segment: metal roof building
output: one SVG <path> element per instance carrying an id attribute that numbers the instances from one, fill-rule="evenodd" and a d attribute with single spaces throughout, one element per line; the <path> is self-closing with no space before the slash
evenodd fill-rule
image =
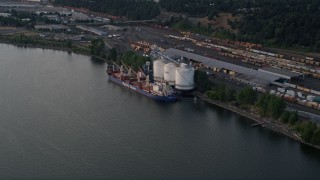
<path id="1" fill-rule="evenodd" d="M 281 78 L 281 76 L 279 76 L 264 72 L 252 69 L 237 65 L 221 61 L 203 56 L 188 52 L 172 48 L 170 48 L 161 53 L 165 55 L 165 56 L 172 57 L 177 56 L 184 57 L 188 59 L 200 62 L 204 65 L 208 66 L 212 68 L 215 67 L 221 69 L 225 69 L 233 71 L 238 73 L 243 74 L 252 79 L 256 79 L 256 81 L 260 81 L 266 83 L 270 83 L 275 81 Z"/>
<path id="2" fill-rule="evenodd" d="M 58 24 L 50 24 L 48 25 L 36 25 L 34 26 L 36 30 L 43 30 L 58 31 L 62 31 L 70 29 L 69 27 L 64 25 Z"/>
<path id="3" fill-rule="evenodd" d="M 291 80 L 290 79 L 292 78 L 302 76 L 304 75 L 302 73 L 294 72 L 284 69 L 269 67 L 263 67 L 265 68 L 258 69 L 258 71 L 274 75 L 287 79 Z"/>
<path id="4" fill-rule="evenodd" d="M 89 32 L 93 33 L 100 36 L 104 36 L 108 34 L 107 33 L 103 31 L 101 31 L 97 29 L 90 27 L 85 26 L 81 26 L 77 25 L 76 27 L 79 29 Z"/>
<path id="5" fill-rule="evenodd" d="M 7 2 L 9 3 L 4 3 L 0 2 L 0 7 L 3 8 L 36 8 L 41 7 L 40 5 L 36 4 L 27 4 L 13 3 Z"/>

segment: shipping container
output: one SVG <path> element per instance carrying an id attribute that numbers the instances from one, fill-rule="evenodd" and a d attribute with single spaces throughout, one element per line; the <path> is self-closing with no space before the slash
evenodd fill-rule
<path id="1" fill-rule="evenodd" d="M 288 83 L 291 88 L 296 88 L 297 86 L 293 84 L 290 84 Z"/>
<path id="2" fill-rule="evenodd" d="M 312 93 L 320 96 L 320 91 L 315 90 L 314 89 Z"/>
<path id="3" fill-rule="evenodd" d="M 300 86 L 296 86 L 298 90 L 302 90 L 303 92 L 304 88 L 305 87 Z"/>
<path id="4" fill-rule="evenodd" d="M 297 103 L 301 105 L 305 105 L 307 103 L 305 101 L 301 100 L 297 100 Z"/>
<path id="5" fill-rule="evenodd" d="M 313 107 L 313 103 L 311 102 L 307 102 L 305 105 L 308 107 Z"/>
<path id="6" fill-rule="evenodd" d="M 303 88 L 303 91 L 308 92 L 310 92 L 312 90 L 308 88 Z"/>

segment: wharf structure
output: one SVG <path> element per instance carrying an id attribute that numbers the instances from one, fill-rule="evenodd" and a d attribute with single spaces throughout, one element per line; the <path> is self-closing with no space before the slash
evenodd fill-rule
<path id="1" fill-rule="evenodd" d="M 214 71 L 222 71 L 231 75 L 232 75 L 232 79 L 250 85 L 254 87 L 265 88 L 272 83 L 276 82 L 276 81 L 281 79 L 282 77 L 278 75 L 252 69 L 234 64 L 229 63 L 203 56 L 188 52 L 172 48 L 170 48 L 161 53 L 165 56 L 172 58 L 181 57 L 185 58 L 191 61 L 191 62 L 200 63 L 200 65 L 204 66 Z"/>

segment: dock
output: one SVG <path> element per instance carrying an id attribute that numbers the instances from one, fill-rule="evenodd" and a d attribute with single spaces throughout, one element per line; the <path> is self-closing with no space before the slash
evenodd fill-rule
<path id="1" fill-rule="evenodd" d="M 266 123 L 267 122 L 260 122 L 258 123 L 252 124 L 251 127 L 255 127 L 260 126 Z"/>

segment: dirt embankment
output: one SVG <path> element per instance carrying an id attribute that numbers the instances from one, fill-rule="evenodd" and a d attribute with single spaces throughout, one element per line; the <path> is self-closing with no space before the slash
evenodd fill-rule
<path id="1" fill-rule="evenodd" d="M 189 18 L 189 19 L 192 23 L 196 24 L 199 22 L 203 25 L 211 25 L 215 28 L 222 28 L 230 31 L 234 33 L 237 33 L 238 30 L 236 29 L 231 29 L 233 28 L 229 25 L 228 21 L 234 22 L 236 21 L 240 21 L 242 17 L 243 16 L 238 15 L 233 17 L 231 13 L 219 13 L 219 15 L 214 17 L 212 20 L 209 20 L 208 17 L 200 18 Z"/>

